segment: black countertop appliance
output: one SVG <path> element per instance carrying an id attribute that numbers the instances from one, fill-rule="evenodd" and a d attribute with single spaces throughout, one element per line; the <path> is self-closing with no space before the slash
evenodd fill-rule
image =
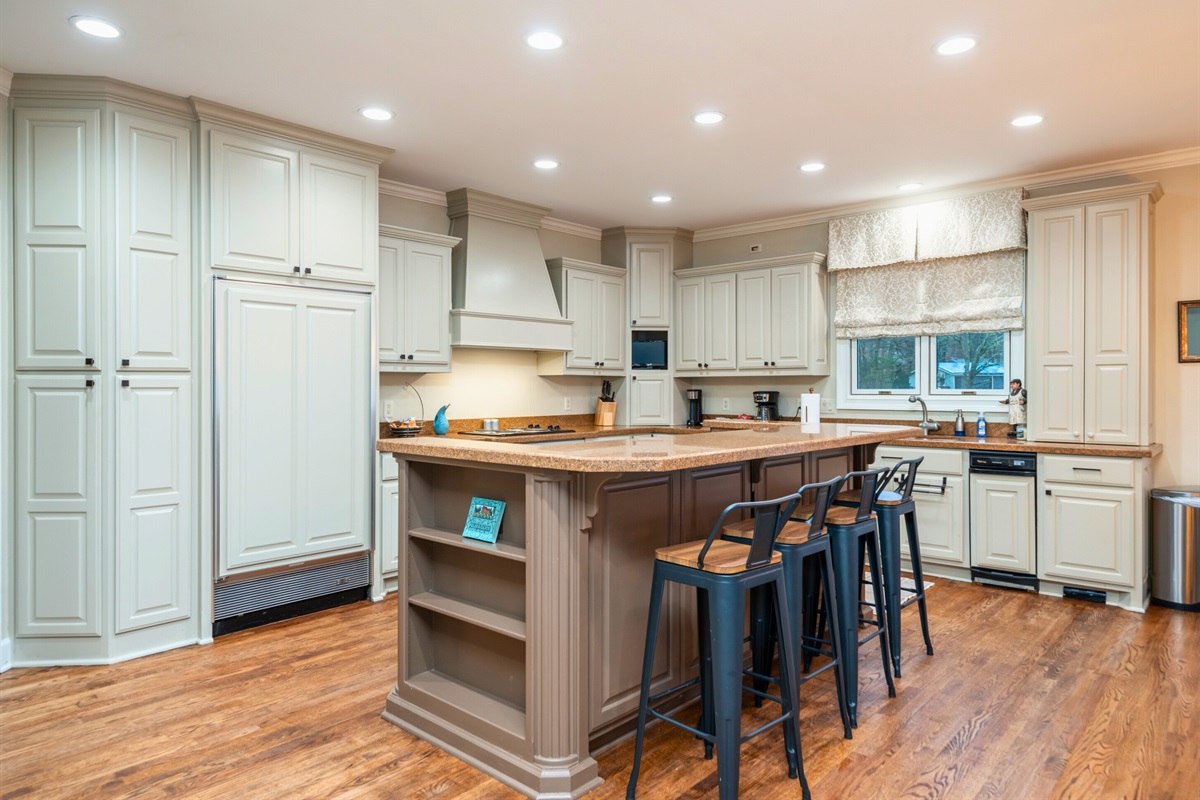
<path id="1" fill-rule="evenodd" d="M 779 396 L 779 391 L 754 391 L 753 398 L 756 405 L 756 412 L 755 417 L 759 420 L 770 421 L 779 419 L 779 412 L 778 408 Z"/>
<path id="2" fill-rule="evenodd" d="M 687 414 L 685 422 L 687 427 L 700 427 L 703 423 L 702 398 L 702 390 L 696 389 L 689 389 L 686 391 L 687 399 Z"/>

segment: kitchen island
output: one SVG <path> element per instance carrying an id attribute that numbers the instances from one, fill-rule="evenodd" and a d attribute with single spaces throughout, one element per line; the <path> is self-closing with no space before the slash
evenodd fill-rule
<path id="1" fill-rule="evenodd" d="M 399 540 L 398 680 L 387 699 L 384 718 L 457 756 L 531 797 L 577 797 L 602 783 L 592 753 L 626 733 L 636 712 L 654 551 L 661 546 L 704 537 L 719 513 L 729 502 L 785 495 L 805 483 L 866 467 L 879 443 L 913 435 L 913 427 L 873 424 L 765 425 L 682 433 L 665 429 L 581 439 L 567 434 L 527 443 L 491 442 L 453 436 L 379 440 L 378 450 L 395 454 L 399 467 Z M 665 606 L 652 691 L 679 681 L 696 670 L 694 597 L 675 590 Z M 505 501 L 499 539 L 493 544 L 462 537 L 472 497 Z"/>

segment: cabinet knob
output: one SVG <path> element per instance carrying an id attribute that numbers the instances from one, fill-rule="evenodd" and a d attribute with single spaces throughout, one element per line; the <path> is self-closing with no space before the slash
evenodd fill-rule
<path id="1" fill-rule="evenodd" d="M 1080 435 L 1078 431 L 1073 431 L 1072 434 L 1073 438 L 1077 438 L 1076 439 L 1080 438 Z"/>
<path id="2" fill-rule="evenodd" d="M 414 356 L 412 354 L 408 354 L 407 356 L 407 360 L 413 360 Z"/>
<path id="3" fill-rule="evenodd" d="M 632 320 L 631 324 L 634 325 L 638 324 L 636 319 L 634 320 Z"/>
<path id="4" fill-rule="evenodd" d="M 1047 496 L 1051 496 L 1051 490 L 1047 489 L 1045 491 L 1045 495 Z"/>
<path id="5" fill-rule="evenodd" d="M 300 267 L 298 266 L 294 266 L 293 269 L 294 274 L 300 274 Z"/>
<path id="6" fill-rule="evenodd" d="M 600 363 L 599 361 L 599 366 L 603 367 L 605 364 L 602 360 Z"/>
<path id="7" fill-rule="evenodd" d="M 85 388 L 89 389 L 94 387 L 95 383 L 95 381 L 91 379 L 89 379 L 85 381 Z"/>
<path id="8" fill-rule="evenodd" d="M 637 380 L 637 376 L 635 375 L 630 378 L 634 381 L 636 381 Z"/>
<path id="9" fill-rule="evenodd" d="M 311 274 L 313 270 L 309 267 L 305 267 L 304 270 L 304 274 Z"/>
<path id="10" fill-rule="evenodd" d="M 121 366 L 124 367 L 129 367 L 130 365 L 130 360 L 128 359 L 121 359 Z"/>
<path id="11" fill-rule="evenodd" d="M 601 366 L 600 365 L 600 362 L 596 361 L 598 362 L 594 362 L 594 366 L 597 367 Z"/>
<path id="12" fill-rule="evenodd" d="M 769 366 L 769 362 L 768 361 L 764 361 L 764 366 Z"/>
<path id="13" fill-rule="evenodd" d="M 121 382 L 121 386 L 124 388 L 128 388 L 130 385 L 130 381 L 124 378 Z"/>
<path id="14" fill-rule="evenodd" d="M 1090 438 L 1094 438 L 1095 435 L 1094 432 L 1090 431 L 1087 433 L 1087 437 Z"/>
<path id="15" fill-rule="evenodd" d="M 85 365 L 88 366 L 93 366 L 94 364 L 94 358 L 85 358 Z"/>
<path id="16" fill-rule="evenodd" d="M 776 362 L 772 361 L 770 364 L 773 368 L 776 364 Z"/>

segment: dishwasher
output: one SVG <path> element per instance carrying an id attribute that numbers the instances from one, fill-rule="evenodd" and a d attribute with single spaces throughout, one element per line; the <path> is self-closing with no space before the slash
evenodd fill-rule
<path id="1" fill-rule="evenodd" d="M 1036 555 L 1036 455 L 1025 453 L 974 450 L 969 453 L 970 539 L 971 550 L 970 569 L 973 581 L 1038 591 Z"/>

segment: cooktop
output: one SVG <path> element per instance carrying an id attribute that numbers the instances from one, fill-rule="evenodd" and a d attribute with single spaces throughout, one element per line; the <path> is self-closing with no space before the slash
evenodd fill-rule
<path id="1" fill-rule="evenodd" d="M 501 430 L 483 430 L 485 429 L 459 432 L 465 435 L 475 435 L 497 437 L 561 433 L 574 433 L 574 429 L 563 429 L 557 426 L 549 426 L 544 428 L 540 426 L 532 426 L 523 428 L 508 428 Z"/>

